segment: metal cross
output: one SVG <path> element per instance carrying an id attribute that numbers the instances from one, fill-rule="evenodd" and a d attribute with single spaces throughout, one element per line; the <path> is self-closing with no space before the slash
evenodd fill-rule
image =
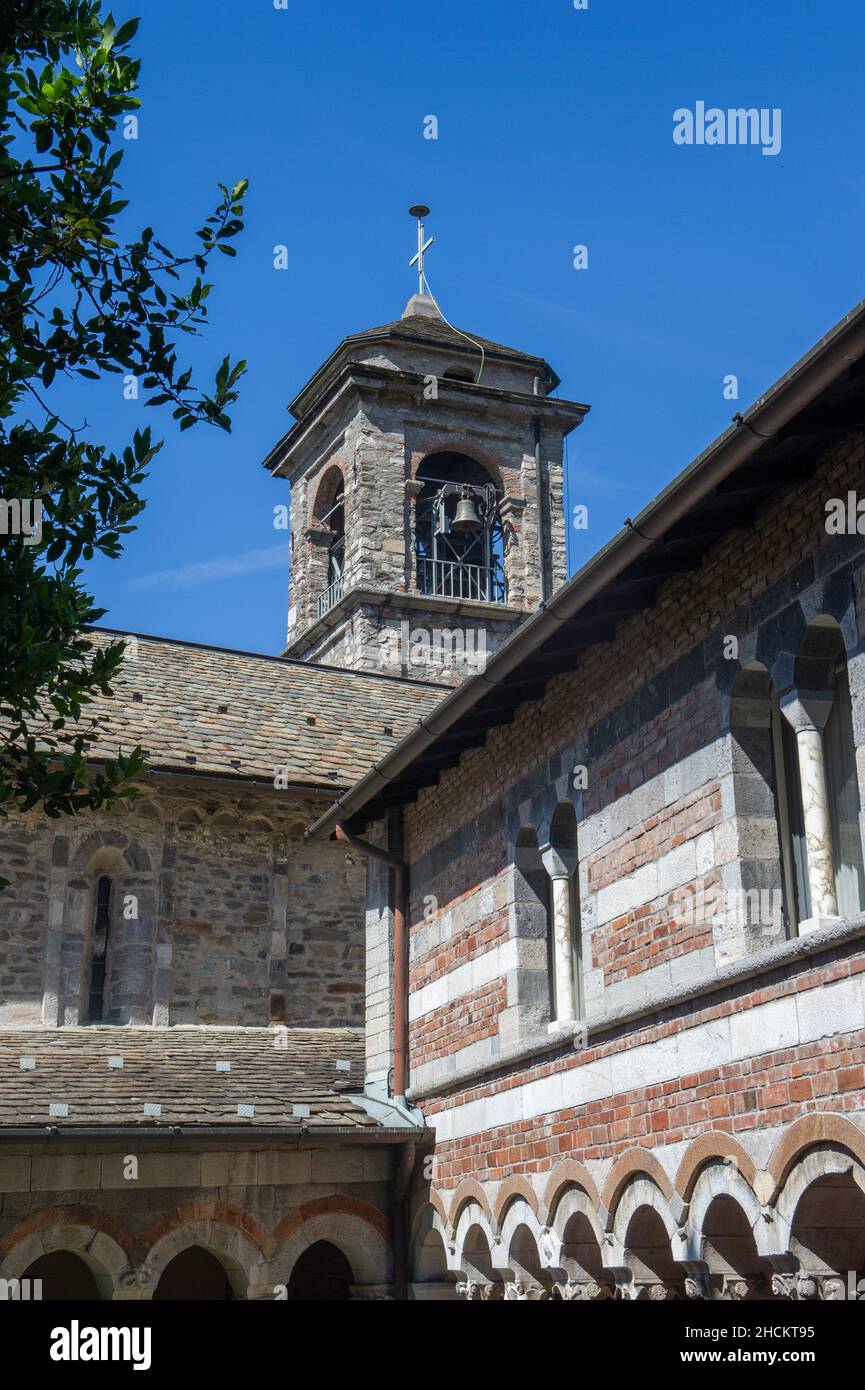
<path id="1" fill-rule="evenodd" d="M 424 227 L 423 218 L 429 214 L 430 210 L 426 205 L 413 205 L 409 210 L 409 214 L 418 219 L 418 250 L 409 263 L 410 267 L 417 265 L 419 285 L 418 290 L 419 295 L 424 296 L 426 292 L 426 285 L 424 271 L 424 255 L 434 242 L 435 238 L 430 236 L 425 242 L 424 237 Z"/>

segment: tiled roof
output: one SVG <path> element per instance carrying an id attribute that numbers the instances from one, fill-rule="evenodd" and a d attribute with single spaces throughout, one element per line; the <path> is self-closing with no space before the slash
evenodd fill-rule
<path id="1" fill-rule="evenodd" d="M 96 1126 L 277 1126 L 288 1131 L 377 1130 L 381 1124 L 347 1096 L 362 1092 L 364 1071 L 363 1033 L 351 1029 L 167 1028 L 88 1026 L 0 1031 L 0 1135 L 6 1126 L 56 1126 L 60 1129 Z M 252 1113 L 239 1111 L 238 1107 L 252 1107 Z"/>
<path id="2" fill-rule="evenodd" d="M 141 744 L 153 769 L 174 769 L 273 781 L 275 767 L 284 767 L 286 783 L 348 787 L 373 766 L 442 699 L 447 687 L 149 637 L 138 636 L 112 685 L 113 698 L 98 696 L 83 712 L 99 720 L 99 736 L 91 756 L 108 759 Z M 104 630 L 92 633 L 100 643 L 129 634 L 111 634 Z"/>
<path id="3" fill-rule="evenodd" d="M 440 346 L 464 350 L 474 344 L 480 344 L 485 350 L 525 364 L 541 364 L 545 359 L 482 337 L 474 332 L 468 333 L 453 328 L 441 319 L 417 315 L 407 317 L 353 334 L 345 341 L 350 343 L 385 334 L 391 337 L 425 341 Z"/>

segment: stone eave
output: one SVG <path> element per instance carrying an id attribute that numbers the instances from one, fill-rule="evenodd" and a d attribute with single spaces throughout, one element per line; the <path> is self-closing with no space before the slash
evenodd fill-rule
<path id="1" fill-rule="evenodd" d="M 313 448 L 316 434 L 332 423 L 332 416 L 349 401 L 355 402 L 362 397 L 364 387 L 375 388 L 380 398 L 405 399 L 420 409 L 420 400 L 426 374 L 351 362 L 332 381 L 328 394 L 321 397 L 315 409 L 296 421 L 272 450 L 262 465 L 274 476 L 294 479 L 304 466 L 299 457 Z M 568 433 L 580 424 L 591 407 L 584 403 L 447 379 L 438 378 L 439 401 L 451 399 L 458 401 L 467 414 L 487 415 L 491 406 L 495 407 L 498 418 L 531 418 L 554 419 L 564 425 L 563 433 Z"/>
<path id="2" fill-rule="evenodd" d="M 448 341 L 436 341 L 421 329 L 415 334 L 406 328 L 404 319 L 397 334 L 393 324 L 347 336 L 327 358 L 289 404 L 289 409 L 298 419 L 328 388 L 328 378 L 336 369 L 341 360 L 355 348 L 396 341 L 452 357 L 475 357 L 478 351 L 477 343 L 457 336 Z M 528 369 L 537 368 L 551 389 L 556 389 L 561 380 L 545 359 L 497 344 L 485 339 L 479 339 L 486 358 Z"/>
<path id="3" fill-rule="evenodd" d="M 0 1142 L 46 1140 L 54 1146 L 65 1140 L 104 1142 L 113 1138 L 152 1141 L 164 1144 L 167 1138 L 179 1146 L 184 1141 L 200 1142 L 216 1138 L 222 1143 L 233 1140 L 248 1144 L 257 1142 L 289 1141 L 293 1149 L 330 1140 L 338 1141 L 340 1145 L 401 1144 L 429 1133 L 424 1126 L 416 1125 L 393 1126 L 359 1130 L 350 1126 L 257 1125 L 253 1122 L 232 1124 L 166 1123 L 162 1125 L 91 1125 L 49 1124 L 43 1122 L 32 1125 L 0 1125 Z"/>
<path id="4" fill-rule="evenodd" d="M 166 764 L 160 765 L 148 763 L 144 770 L 144 777 L 156 779 L 163 778 L 167 779 L 182 778 L 188 781 L 198 781 L 252 789 L 275 790 L 272 779 L 268 781 L 257 774 L 231 773 L 202 767 Z M 334 782 L 294 781 L 280 786 L 279 792 L 293 791 L 306 796 L 331 796 L 334 791 L 347 789 L 347 784 L 341 787 Z M 88 768 L 98 769 L 105 766 L 110 759 L 88 759 Z M 142 792 L 147 790 L 146 785 L 142 785 Z"/>

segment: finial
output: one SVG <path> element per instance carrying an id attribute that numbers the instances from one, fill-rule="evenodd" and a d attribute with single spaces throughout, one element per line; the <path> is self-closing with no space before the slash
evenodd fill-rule
<path id="1" fill-rule="evenodd" d="M 418 295 L 423 297 L 428 293 L 424 271 L 424 255 L 434 242 L 434 236 L 424 240 L 424 225 L 423 218 L 429 215 L 430 208 L 422 204 L 414 204 L 409 209 L 409 215 L 417 219 L 417 251 L 409 263 L 411 268 L 417 265 L 418 271 Z"/>
<path id="2" fill-rule="evenodd" d="M 440 311 L 430 293 L 426 280 L 424 269 L 424 256 L 434 242 L 434 237 L 425 239 L 423 218 L 429 214 L 430 209 L 424 204 L 415 204 L 409 210 L 410 215 L 417 218 L 418 224 L 417 252 L 410 262 L 410 267 L 418 266 L 418 290 L 411 297 L 403 313 L 402 318 L 418 317 L 440 319 Z"/>

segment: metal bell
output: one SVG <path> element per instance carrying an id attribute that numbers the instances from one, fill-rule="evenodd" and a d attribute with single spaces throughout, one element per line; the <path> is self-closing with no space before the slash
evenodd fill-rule
<path id="1" fill-rule="evenodd" d="M 462 493 L 451 527 L 452 531 L 459 533 L 477 531 L 482 529 L 482 524 L 477 514 L 472 491 L 469 485 L 464 485 Z"/>

